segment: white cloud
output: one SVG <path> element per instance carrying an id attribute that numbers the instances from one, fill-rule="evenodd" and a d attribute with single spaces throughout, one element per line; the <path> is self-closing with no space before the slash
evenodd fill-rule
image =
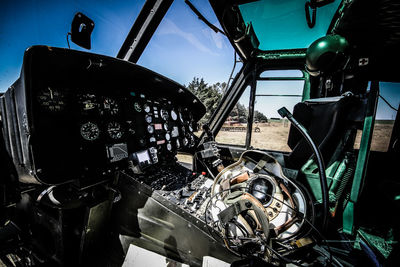
<path id="1" fill-rule="evenodd" d="M 221 33 L 217 33 L 214 31 L 210 29 L 211 36 L 213 41 L 214 41 L 214 43 L 218 49 L 222 49 L 223 47 L 223 38 L 224 38 L 222 34 Z"/>
<path id="2" fill-rule="evenodd" d="M 199 50 L 213 55 L 217 54 L 211 50 L 206 46 L 200 42 L 196 36 L 194 34 L 185 32 L 178 27 L 174 22 L 169 19 L 165 18 L 163 22 L 158 30 L 158 34 L 163 35 L 174 34 L 179 36 L 183 38 L 188 42 Z"/>

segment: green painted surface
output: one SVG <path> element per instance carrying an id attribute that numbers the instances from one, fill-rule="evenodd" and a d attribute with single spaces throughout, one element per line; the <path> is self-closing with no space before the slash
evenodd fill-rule
<path id="1" fill-rule="evenodd" d="M 313 195 L 316 201 L 320 203 L 322 202 L 322 196 L 320 179 L 318 171 L 318 165 L 311 159 L 301 168 L 301 172 L 305 175 L 307 181 L 310 186 Z M 327 182 L 328 188 L 330 188 L 335 178 L 338 179 L 337 175 L 336 175 L 340 162 L 335 162 L 326 168 L 326 172 Z M 335 202 L 335 193 L 330 191 L 329 194 L 330 202 Z"/>
<path id="2" fill-rule="evenodd" d="M 305 81 L 303 90 L 302 101 L 305 101 L 310 99 L 310 76 L 307 71 L 303 71 L 304 79 Z"/>
<path id="3" fill-rule="evenodd" d="M 377 251 L 386 259 L 388 258 L 393 250 L 393 245 L 397 244 L 397 241 L 395 241 L 391 238 L 386 239 L 382 237 L 374 235 L 369 233 L 365 230 L 360 228 L 357 232 L 357 236 L 355 242 L 354 247 L 358 249 L 361 249 L 359 242 L 362 239 L 371 247 L 376 251 Z"/>
<path id="4" fill-rule="evenodd" d="M 358 155 L 355 173 L 352 186 L 350 198 L 348 203 L 344 210 L 343 215 L 343 232 L 349 234 L 353 234 L 354 229 L 355 209 L 355 205 L 358 201 L 360 192 L 362 187 L 367 168 L 371 142 L 375 118 L 379 86 L 377 82 L 372 82 L 370 94 L 368 101 L 367 114 L 364 120 L 364 123 L 359 152 Z"/>

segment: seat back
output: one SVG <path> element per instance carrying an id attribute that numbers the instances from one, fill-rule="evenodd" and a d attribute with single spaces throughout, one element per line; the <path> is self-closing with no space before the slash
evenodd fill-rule
<path id="1" fill-rule="evenodd" d="M 314 142 L 318 145 L 324 159 L 325 165 L 329 163 L 331 159 L 344 137 L 347 130 L 351 129 L 354 124 L 350 119 L 352 112 L 358 101 L 352 96 L 341 96 L 339 97 L 334 97 L 318 99 L 313 99 L 296 104 L 293 111 L 294 118 L 300 122 L 308 131 Z M 298 130 L 292 125 L 289 132 L 288 145 L 293 151 L 285 158 L 285 164 L 287 168 L 300 169 L 312 155 L 312 151 L 309 145 Z"/>

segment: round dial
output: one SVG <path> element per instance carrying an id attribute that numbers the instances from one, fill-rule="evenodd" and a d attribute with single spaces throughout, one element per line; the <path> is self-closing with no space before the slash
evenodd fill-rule
<path id="1" fill-rule="evenodd" d="M 178 117 L 177 113 L 173 110 L 171 110 L 171 116 L 172 120 L 176 121 Z"/>
<path id="2" fill-rule="evenodd" d="M 165 138 L 168 142 L 171 138 L 171 137 L 169 133 L 167 133 L 165 134 Z"/>
<path id="3" fill-rule="evenodd" d="M 167 110 L 163 109 L 160 110 L 162 111 L 160 111 L 162 119 L 166 121 L 169 119 L 169 114 Z"/>
<path id="4" fill-rule="evenodd" d="M 109 135 L 112 139 L 119 139 L 121 138 L 123 134 L 123 130 L 121 126 L 118 122 L 109 122 L 107 126 L 107 131 Z"/>
<path id="5" fill-rule="evenodd" d="M 147 128 L 148 133 L 152 134 L 153 132 L 154 134 L 154 127 L 152 125 L 148 125 Z"/>
<path id="6" fill-rule="evenodd" d="M 65 105 L 64 99 L 64 95 L 59 91 L 55 89 L 49 87 L 46 89 L 42 90 L 39 92 L 37 97 L 39 102 L 41 106 L 50 111 L 55 111 L 53 112 L 61 111 L 64 109 Z"/>
<path id="7" fill-rule="evenodd" d="M 150 143 L 155 143 L 156 142 L 156 138 L 153 136 L 151 136 L 149 140 Z"/>
<path id="8" fill-rule="evenodd" d="M 79 99 L 80 104 L 83 111 L 88 111 L 96 109 L 99 105 L 96 99 L 96 96 L 92 94 L 89 93 L 87 94 L 82 95 Z"/>
<path id="9" fill-rule="evenodd" d="M 146 122 L 150 124 L 152 121 L 152 116 L 148 115 L 146 115 L 145 118 Z"/>
<path id="10" fill-rule="evenodd" d="M 137 112 L 141 112 L 142 110 L 142 108 L 139 102 L 135 102 L 134 104 L 134 108 Z"/>
<path id="11" fill-rule="evenodd" d="M 119 111 L 119 106 L 117 102 L 114 99 L 106 97 L 103 101 L 102 106 L 101 114 L 105 114 L 116 115 Z"/>
<path id="12" fill-rule="evenodd" d="M 167 143 L 166 147 L 168 151 L 171 151 L 172 150 L 172 146 L 171 143 Z"/>
<path id="13" fill-rule="evenodd" d="M 81 126 L 80 131 L 81 135 L 85 140 L 92 141 L 96 140 L 99 137 L 100 133 L 99 127 L 94 123 L 90 122 L 87 122 L 82 125 Z"/>
<path id="14" fill-rule="evenodd" d="M 163 126 L 165 131 L 168 131 L 169 130 L 169 126 L 166 122 Z"/>
<path id="15" fill-rule="evenodd" d="M 185 138 L 187 137 L 183 138 L 183 145 L 186 146 L 187 146 L 189 142 L 187 138 Z"/>
<path id="16" fill-rule="evenodd" d="M 151 110 L 150 106 L 148 104 L 144 104 L 143 108 L 146 113 L 149 113 Z"/>

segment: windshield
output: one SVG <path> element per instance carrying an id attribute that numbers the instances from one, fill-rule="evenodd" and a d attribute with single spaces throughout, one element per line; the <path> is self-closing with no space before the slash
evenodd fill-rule
<path id="1" fill-rule="evenodd" d="M 0 16 L 0 92 L 4 91 L 19 77 L 24 50 L 33 45 L 44 45 L 68 48 L 67 39 L 67 34 L 70 30 L 72 20 L 75 14 L 79 11 L 91 18 L 95 22 L 95 27 L 92 33 L 92 48 L 91 52 L 112 56 L 116 55 L 140 10 L 143 6 L 144 0 L 127 1 L 96 1 L 92 0 L 76 1 L 17 1 L 7 0 L 1 2 Z M 71 49 L 88 51 L 80 47 L 69 41 Z"/>
<path id="2" fill-rule="evenodd" d="M 92 43 L 90 52 L 111 56 L 115 57 L 120 49 L 135 20 L 144 4 L 145 0 L 121 1 L 92 0 L 74 1 L 47 1 L 41 2 L 30 0 L 23 3 L 17 1 L 7 0 L 1 3 L 0 14 L 0 93 L 4 91 L 17 80 L 20 74 L 24 51 L 32 45 L 44 45 L 68 48 L 67 35 L 70 31 L 72 19 L 77 12 L 81 12 L 93 20 L 95 24 L 91 39 Z M 187 85 L 196 77 L 204 79 L 206 83 L 211 84 L 226 82 L 232 69 L 234 57 L 234 52 L 225 36 L 215 33 L 201 21 L 197 17 L 183 1 L 175 0 L 139 60 L 139 64 L 166 76 L 182 84 Z M 218 27 L 220 26 L 207 0 L 194 1 L 194 4 L 209 21 Z M 89 51 L 76 45 L 68 38 L 71 49 Z"/>
<path id="3" fill-rule="evenodd" d="M 307 23 L 305 11 L 305 3 L 308 1 L 294 0 L 286 0 L 282 1 L 268 0 L 263 0 L 241 5 L 239 7 L 246 25 L 251 23 L 254 29 L 256 35 L 260 42 L 259 49 L 264 50 L 272 50 L 306 48 L 314 41 L 320 37 L 325 36 L 329 27 L 331 21 L 341 1 L 337 0 L 323 7 L 317 8 L 316 15 L 316 22 L 314 27 L 310 28 Z M 312 18 L 312 12 L 310 9 L 310 15 Z"/>

